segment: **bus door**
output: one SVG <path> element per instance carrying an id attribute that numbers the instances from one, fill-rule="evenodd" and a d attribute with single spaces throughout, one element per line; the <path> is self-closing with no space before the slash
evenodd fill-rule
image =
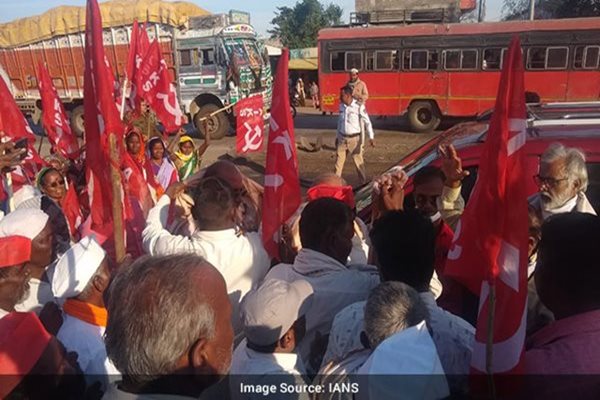
<path id="1" fill-rule="evenodd" d="M 574 47 L 573 67 L 569 72 L 567 91 L 567 101 L 596 101 L 600 100 L 600 45 L 583 45 Z"/>

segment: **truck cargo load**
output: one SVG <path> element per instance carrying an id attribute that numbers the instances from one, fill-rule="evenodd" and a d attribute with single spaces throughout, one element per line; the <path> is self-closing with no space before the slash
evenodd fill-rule
<path id="1" fill-rule="evenodd" d="M 241 98 L 258 93 L 263 95 L 266 105 L 270 104 L 272 79 L 268 59 L 257 41 L 247 13 L 232 11 L 228 14 L 213 14 L 189 2 L 171 2 L 156 0 L 115 0 L 99 4 L 103 20 L 105 53 L 117 81 L 123 83 L 133 22 L 137 20 L 145 24 L 150 40 L 158 39 L 165 60 L 177 89 L 180 104 L 191 120 L 195 121 Z M 60 97 L 69 113 L 73 131 L 79 135 L 83 134 L 83 94 L 85 7 L 61 6 L 39 15 L 0 25 L 0 76 L 5 79 L 19 107 L 37 123 L 42 113 L 36 77 L 37 65 L 41 62 L 45 63 Z M 211 118 L 208 128 L 214 138 L 222 137 L 227 133 L 232 123 L 232 113 Z M 201 131 L 205 126 L 195 123 Z"/>

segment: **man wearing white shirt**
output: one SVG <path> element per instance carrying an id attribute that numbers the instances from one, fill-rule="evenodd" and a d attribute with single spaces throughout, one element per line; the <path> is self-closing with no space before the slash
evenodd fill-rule
<path id="1" fill-rule="evenodd" d="M 119 372 L 108 359 L 103 336 L 105 332 L 108 318 L 108 313 L 105 307 L 103 295 L 109 285 L 111 274 L 106 253 L 93 237 L 87 236 L 64 253 L 55 266 L 52 276 L 52 289 L 64 312 L 64 321 L 56 336 L 65 346 L 70 351 L 78 353 L 78 363 L 91 384 L 99 379 L 103 390 L 108 386 L 108 375 L 118 376 Z"/>
<path id="2" fill-rule="evenodd" d="M 240 343 L 233 354 L 230 372 L 230 386 L 233 399 L 262 399 L 266 396 L 262 393 L 254 393 L 248 388 L 268 385 L 295 384 L 304 384 L 306 373 L 303 362 L 295 352 L 297 344 L 302 340 L 306 330 L 305 314 L 310 304 L 313 291 L 311 285 L 302 279 L 290 283 L 275 279 L 265 281 L 258 289 L 247 294 L 241 305 L 241 313 L 246 339 Z M 286 397 L 284 393 L 277 392 L 276 399 L 308 399 L 308 393 L 291 393 Z"/>
<path id="3" fill-rule="evenodd" d="M 270 260 L 263 246 L 260 235 L 254 232 L 246 233 L 240 232 L 236 225 L 236 215 L 239 203 L 239 198 L 226 181 L 216 177 L 209 177 L 202 180 L 194 190 L 193 197 L 195 204 L 192 208 L 192 215 L 201 229 L 197 230 L 190 236 L 175 235 L 166 230 L 170 202 L 186 188 L 181 183 L 170 186 L 148 215 L 146 227 L 142 235 L 144 249 L 151 255 L 195 254 L 203 257 L 219 271 L 225 280 L 233 309 L 232 318 L 235 334 L 240 333 L 241 329 L 239 318 L 239 303 L 243 296 L 258 285 L 266 274 L 270 265 Z"/>
<path id="4" fill-rule="evenodd" d="M 332 322 L 336 314 L 345 307 L 358 301 L 366 300 L 370 291 L 380 283 L 379 275 L 375 267 L 364 265 L 345 265 L 352 248 L 353 226 L 354 215 L 348 206 L 339 200 L 331 198 L 321 198 L 309 202 L 301 214 L 300 225 L 300 235 L 302 247 L 292 264 L 279 264 L 271 269 L 265 279 L 278 279 L 290 282 L 305 280 L 311 284 L 314 292 L 312 304 L 306 313 L 306 337 L 300 342 L 299 351 L 309 372 L 318 370 L 325 351 L 326 339 L 330 331 Z M 311 346 L 316 339 L 325 336 L 325 342 L 320 350 L 316 345 L 311 358 Z"/>
<path id="5" fill-rule="evenodd" d="M 345 162 L 347 152 L 351 155 L 355 164 L 361 183 L 365 183 L 367 179 L 366 174 L 363 157 L 364 145 L 364 136 L 363 127 L 369 137 L 370 146 L 375 147 L 373 127 L 364 105 L 353 98 L 353 90 L 350 86 L 346 86 L 341 89 L 340 100 L 340 112 L 338 121 L 336 141 L 336 156 L 335 171 L 336 175 L 341 176 Z"/>

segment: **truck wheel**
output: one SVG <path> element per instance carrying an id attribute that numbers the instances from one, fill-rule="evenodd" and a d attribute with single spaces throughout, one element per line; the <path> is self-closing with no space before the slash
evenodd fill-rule
<path id="1" fill-rule="evenodd" d="M 207 126 L 210 138 L 218 140 L 223 138 L 227 133 L 230 127 L 230 123 L 226 112 L 221 112 L 209 118 L 207 122 Z M 204 122 L 200 120 L 204 117 L 209 115 L 220 108 L 214 104 L 206 104 L 200 108 L 200 110 L 194 115 L 194 124 L 199 133 L 201 139 L 205 138 L 204 126 Z"/>
<path id="2" fill-rule="evenodd" d="M 426 132 L 430 132 L 436 129 L 439 125 L 441 121 L 441 117 L 437 108 L 432 102 L 426 101 L 415 101 L 408 107 L 408 119 L 412 130 L 419 133 Z"/>
<path id="3" fill-rule="evenodd" d="M 83 137 L 85 128 L 84 125 L 84 108 L 82 104 L 73 109 L 70 114 L 70 123 L 72 131 L 77 137 Z"/>

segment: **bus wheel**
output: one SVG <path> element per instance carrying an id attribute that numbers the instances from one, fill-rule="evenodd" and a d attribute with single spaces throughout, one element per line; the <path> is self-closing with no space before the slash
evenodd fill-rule
<path id="1" fill-rule="evenodd" d="M 208 130 L 211 139 L 215 139 L 218 140 L 223 138 L 228 132 L 230 125 L 226 112 L 221 112 L 208 118 L 207 125 Z M 201 139 L 205 138 L 204 123 L 201 119 L 208 116 L 220 108 L 214 104 L 206 104 L 200 108 L 200 110 L 194 115 L 194 124 L 199 133 Z"/>
<path id="2" fill-rule="evenodd" d="M 408 119 L 411 127 L 414 132 L 430 132 L 436 129 L 439 125 L 441 121 L 441 117 L 437 108 L 432 102 L 426 101 L 415 101 L 408 107 Z"/>
<path id="3" fill-rule="evenodd" d="M 78 137 L 83 137 L 85 128 L 84 125 L 84 109 L 83 105 L 81 105 L 76 107 L 71 111 L 70 116 L 70 123 L 72 132 Z"/>

